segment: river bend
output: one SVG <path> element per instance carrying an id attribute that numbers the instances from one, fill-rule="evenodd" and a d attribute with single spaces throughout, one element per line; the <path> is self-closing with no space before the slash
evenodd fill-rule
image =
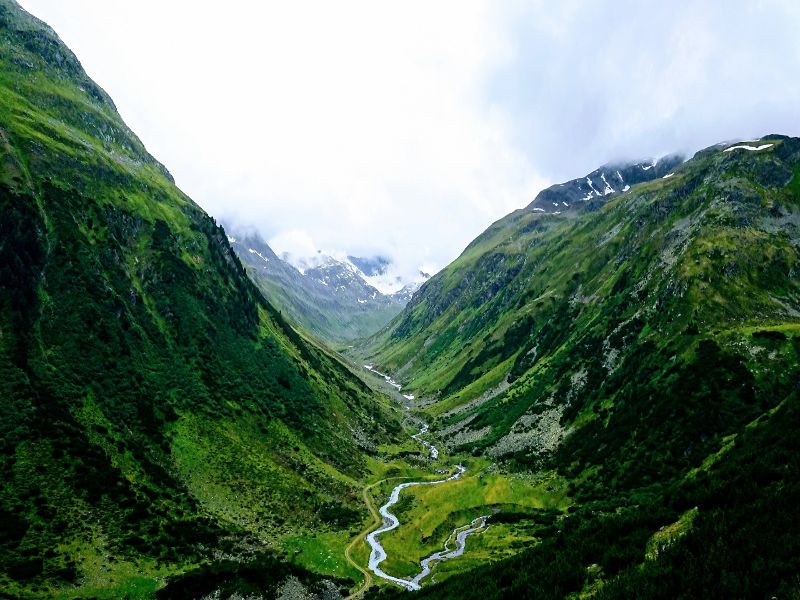
<path id="1" fill-rule="evenodd" d="M 468 524 L 454 529 L 445 544 L 444 549 L 421 560 L 419 573 L 411 579 L 400 578 L 385 573 L 379 565 L 387 559 L 387 553 L 378 539 L 381 534 L 396 529 L 400 524 L 399 520 L 389 509 L 399 501 L 400 491 L 410 487 L 424 485 L 436 485 L 458 479 L 467 469 L 461 465 L 456 465 L 456 473 L 440 480 L 406 482 L 398 485 L 393 489 L 387 502 L 379 508 L 379 512 L 383 520 L 382 526 L 366 536 L 366 540 L 371 549 L 368 568 L 377 576 L 413 591 L 421 589 L 421 582 L 431 571 L 435 564 L 459 556 L 463 554 L 468 536 L 485 530 L 488 515 L 478 517 Z M 432 444 L 420 438 L 429 430 L 424 424 L 419 433 L 411 437 L 423 444 L 428 450 L 431 458 L 436 459 L 439 454 L 438 449 Z M 450 544 L 455 544 L 451 550 Z"/>

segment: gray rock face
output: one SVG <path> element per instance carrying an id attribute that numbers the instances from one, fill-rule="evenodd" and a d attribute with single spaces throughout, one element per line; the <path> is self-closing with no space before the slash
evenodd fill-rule
<path id="1" fill-rule="evenodd" d="M 584 177 L 554 185 L 540 192 L 532 202 L 526 207 L 525 211 L 558 214 L 597 209 L 609 199 L 619 194 L 627 192 L 633 185 L 669 176 L 672 171 L 684 161 L 684 157 L 677 155 L 671 155 L 657 160 L 643 161 L 630 164 L 608 165 L 599 168 Z"/>

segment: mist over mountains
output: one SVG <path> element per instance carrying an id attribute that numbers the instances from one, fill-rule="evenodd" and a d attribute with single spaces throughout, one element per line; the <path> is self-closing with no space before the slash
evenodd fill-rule
<path id="1" fill-rule="evenodd" d="M 399 313 L 426 279 L 421 272 L 415 280 L 405 284 L 398 276 L 392 276 L 391 261 L 384 257 L 361 258 L 348 256 L 339 259 L 320 253 L 312 257 L 298 259 L 284 254 L 280 258 L 258 234 L 244 232 L 228 227 L 228 238 L 232 247 L 266 297 L 293 322 L 324 341 L 335 345 L 371 335 L 380 329 Z"/>

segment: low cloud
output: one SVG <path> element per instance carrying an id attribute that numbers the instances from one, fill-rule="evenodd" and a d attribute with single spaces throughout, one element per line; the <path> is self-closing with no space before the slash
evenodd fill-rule
<path id="1" fill-rule="evenodd" d="M 112 94 L 125 118 L 157 158 L 169 166 L 179 185 L 210 213 L 231 223 L 254 227 L 280 250 L 389 255 L 402 273 L 440 269 L 494 220 L 528 203 L 539 189 L 550 183 L 579 176 L 606 161 L 694 150 L 724 139 L 782 132 L 800 135 L 800 14 L 795 2 L 515 2 L 300 2 L 284 3 L 156 1 L 24 0 L 21 4 L 50 23 L 76 52 L 91 75 Z"/>

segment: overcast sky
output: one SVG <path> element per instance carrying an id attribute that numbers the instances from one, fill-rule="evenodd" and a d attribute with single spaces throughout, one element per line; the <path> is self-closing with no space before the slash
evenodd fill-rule
<path id="1" fill-rule="evenodd" d="M 50 24 L 77 55 L 90 75 L 111 94 L 125 120 L 175 176 L 178 185 L 214 216 L 257 228 L 278 251 L 388 254 L 405 271 L 442 268 L 494 220 L 528 203 L 543 186 L 582 175 L 609 161 L 694 151 L 725 139 L 745 139 L 773 132 L 800 135 L 800 3 L 796 0 L 711 1 L 503 2 L 459 0 L 452 2 L 359 2 L 142 0 L 21 0 L 21 5 Z"/>

